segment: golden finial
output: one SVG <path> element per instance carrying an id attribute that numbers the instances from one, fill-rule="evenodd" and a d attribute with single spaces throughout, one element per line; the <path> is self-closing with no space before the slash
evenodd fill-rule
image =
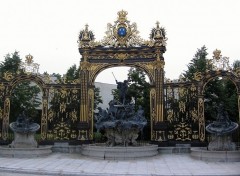
<path id="1" fill-rule="evenodd" d="M 89 25 L 87 23 L 85 26 L 85 31 L 89 31 L 88 30 Z"/>
<path id="2" fill-rule="evenodd" d="M 217 60 L 219 60 L 220 59 L 222 55 L 221 54 L 221 50 L 215 49 L 217 50 L 213 51 L 213 58 Z"/>
<path id="3" fill-rule="evenodd" d="M 160 23 L 158 20 L 156 23 L 157 26 L 156 27 L 158 30 Z"/>
<path id="4" fill-rule="evenodd" d="M 33 56 L 29 54 L 24 57 L 26 58 L 25 62 L 29 64 L 33 63 Z"/>
<path id="5" fill-rule="evenodd" d="M 127 18 L 126 17 L 128 13 L 127 11 L 122 10 L 118 12 L 118 16 L 120 16 L 118 18 L 119 22 L 123 22 L 126 21 Z"/>

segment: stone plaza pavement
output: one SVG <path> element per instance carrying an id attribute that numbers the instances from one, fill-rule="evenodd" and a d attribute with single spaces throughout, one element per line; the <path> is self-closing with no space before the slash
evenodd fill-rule
<path id="1" fill-rule="evenodd" d="M 45 175 L 52 176 L 50 175 L 83 176 L 124 176 L 128 175 L 133 176 L 143 176 L 174 175 L 222 175 L 240 175 L 240 162 L 233 162 L 229 163 L 225 162 L 208 162 L 192 159 L 189 154 L 160 154 L 154 157 L 134 160 L 102 160 L 85 157 L 79 154 L 72 154 L 54 153 L 49 156 L 29 159 L 25 158 L 8 158 L 0 157 L 0 176 L 34 176 Z"/>

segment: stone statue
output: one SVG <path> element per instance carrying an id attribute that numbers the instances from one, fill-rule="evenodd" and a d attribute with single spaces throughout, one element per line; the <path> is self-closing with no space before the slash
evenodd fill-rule
<path id="1" fill-rule="evenodd" d="M 123 82 L 118 82 L 116 79 L 117 87 L 118 91 L 119 89 L 119 99 L 122 104 L 125 104 L 126 102 L 126 95 L 128 87 L 128 80 L 124 80 Z"/>
<path id="2" fill-rule="evenodd" d="M 210 124 L 206 126 L 206 132 L 207 130 L 210 134 L 211 132 L 211 140 L 208 146 L 208 149 L 211 150 L 216 150 L 220 151 L 225 150 L 236 150 L 236 145 L 232 142 L 231 138 L 231 134 L 238 128 L 238 124 L 230 120 L 227 112 L 224 107 L 223 103 L 220 103 L 218 107 L 218 112 L 216 120 Z"/>
<path id="3" fill-rule="evenodd" d="M 147 123 L 147 121 L 144 116 L 144 111 L 140 105 L 136 112 L 134 103 L 126 103 L 126 94 L 128 86 L 126 80 L 123 82 L 117 82 L 120 95 L 120 102 L 114 99 L 109 102 L 109 107 L 106 111 L 101 108 L 98 108 L 98 112 L 95 116 L 95 126 L 98 132 L 103 129 L 108 140 L 106 143 L 107 146 L 123 145 L 124 146 L 133 145 L 137 144 L 136 140 L 140 132 L 142 132 Z"/>

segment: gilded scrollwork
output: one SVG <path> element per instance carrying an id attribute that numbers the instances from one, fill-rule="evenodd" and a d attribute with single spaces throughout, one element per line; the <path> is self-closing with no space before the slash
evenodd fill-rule
<path id="1" fill-rule="evenodd" d="M 7 71 L 3 73 L 3 78 L 8 81 L 11 81 L 14 77 L 13 73 L 8 71 Z"/>
<path id="2" fill-rule="evenodd" d="M 234 71 L 233 73 L 238 77 L 240 77 L 240 67 L 237 67 Z"/>
<path id="3" fill-rule="evenodd" d="M 190 125 L 189 127 L 189 124 L 184 122 L 182 123 L 180 123 L 176 125 L 175 126 L 174 134 L 176 135 L 176 140 L 185 141 L 191 141 L 192 129 Z"/>
<path id="4" fill-rule="evenodd" d="M 192 93 L 196 93 L 197 88 L 193 83 L 190 88 L 190 89 Z"/>
<path id="5" fill-rule="evenodd" d="M 51 83 L 51 79 L 49 74 L 44 74 L 43 76 L 43 80 L 45 83 L 46 84 L 50 84 Z"/>
<path id="6" fill-rule="evenodd" d="M 75 109 L 71 112 L 70 112 L 69 116 L 71 119 L 73 123 L 77 121 L 77 111 Z"/>
<path id="7" fill-rule="evenodd" d="M 78 140 L 79 140 L 83 141 L 88 139 L 88 131 L 86 130 L 79 130 L 78 133 Z"/>
<path id="8" fill-rule="evenodd" d="M 193 131 L 192 134 L 192 139 L 195 140 L 199 139 L 198 131 Z"/>
<path id="9" fill-rule="evenodd" d="M 198 101 L 198 108 L 199 124 L 199 137 L 200 141 L 204 141 L 205 139 L 205 126 L 204 111 L 204 103 L 203 98 L 199 98 Z"/>
<path id="10" fill-rule="evenodd" d="M 198 114 L 196 109 L 194 106 L 194 109 L 190 111 L 190 113 L 192 117 L 192 119 L 194 123 L 197 122 L 198 118 Z"/>
<path id="11" fill-rule="evenodd" d="M 64 88 L 60 90 L 60 97 L 62 98 L 66 98 L 69 93 L 68 92 L 65 88 Z"/>
<path id="12" fill-rule="evenodd" d="M 187 91 L 186 88 L 185 88 L 182 86 L 180 86 L 179 89 L 178 93 L 179 91 L 179 97 L 184 97 L 185 96 Z"/>
<path id="13" fill-rule="evenodd" d="M 186 111 L 186 103 L 182 101 L 179 101 L 179 111 L 183 113 Z"/>
<path id="14" fill-rule="evenodd" d="M 163 69 L 165 64 L 165 61 L 163 60 L 157 60 L 153 62 L 153 66 L 154 65 L 156 69 Z"/>
<path id="15" fill-rule="evenodd" d="M 51 108 L 48 112 L 48 121 L 52 122 L 54 118 L 55 114 L 55 113 Z"/>
<path id="16" fill-rule="evenodd" d="M 166 141 L 166 138 L 165 131 L 156 131 L 156 136 L 155 134 L 156 138 L 155 141 L 160 141 L 158 142 Z"/>
<path id="17" fill-rule="evenodd" d="M 172 131 L 168 131 L 168 138 L 169 140 L 173 140 L 174 138 L 174 132 Z"/>
<path id="18" fill-rule="evenodd" d="M 127 59 L 129 54 L 125 53 L 116 53 L 115 56 L 116 59 L 123 60 Z"/>
<path id="19" fill-rule="evenodd" d="M 5 87 L 3 83 L 1 83 L 0 86 L 0 90 L 2 93 L 5 89 Z"/>
<path id="20" fill-rule="evenodd" d="M 83 70 L 89 70 L 91 66 L 91 63 L 87 62 L 88 61 L 84 61 L 80 63 L 80 69 Z"/>
<path id="21" fill-rule="evenodd" d="M 203 77 L 202 73 L 201 72 L 198 72 L 194 73 L 194 79 L 197 81 L 201 81 Z"/>
<path id="22" fill-rule="evenodd" d="M 66 111 L 66 104 L 67 103 L 63 102 L 61 103 L 60 104 L 60 112 L 62 113 Z"/>
<path id="23" fill-rule="evenodd" d="M 56 140 L 69 140 L 70 137 L 69 137 L 71 133 L 71 129 L 70 125 L 64 122 L 65 121 L 62 121 L 58 122 L 55 126 L 54 124 L 53 132 L 55 141 Z"/>
<path id="24" fill-rule="evenodd" d="M 3 140 L 7 140 L 8 138 L 9 121 L 10 109 L 10 99 L 8 96 L 6 99 L 5 97 L 4 106 L 3 116 L 2 123 L 2 138 Z"/>
<path id="25" fill-rule="evenodd" d="M 167 110 L 167 119 L 170 123 L 174 121 L 173 120 L 174 116 L 173 117 L 174 113 L 173 115 L 173 111 L 174 110 L 171 109 Z"/>
<path id="26" fill-rule="evenodd" d="M 122 47 L 141 46 L 143 43 L 143 41 L 138 34 L 140 32 L 138 32 L 136 23 L 134 23 L 130 24 L 130 21 L 127 20 L 127 12 L 122 10 L 118 12 L 118 17 L 117 21 L 115 21 L 114 25 L 108 23 L 107 28 L 106 35 L 104 38 L 101 42 L 102 46 L 109 47 Z"/>

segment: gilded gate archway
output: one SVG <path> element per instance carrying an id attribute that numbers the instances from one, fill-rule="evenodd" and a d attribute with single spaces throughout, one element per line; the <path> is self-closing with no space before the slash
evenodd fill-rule
<path id="1" fill-rule="evenodd" d="M 151 30 L 150 39 L 145 41 L 139 36 L 136 23 L 130 23 L 127 18 L 127 12 L 122 10 L 123 11 L 118 12 L 118 17 L 113 25 L 109 23 L 107 27 L 106 35 L 102 41 L 96 42 L 92 31 L 88 29 L 88 25 L 86 25 L 85 29 L 80 32 L 79 39 L 79 51 L 82 56 L 80 64 L 81 101 L 80 118 L 82 129 L 84 139 L 92 139 L 93 123 L 93 95 L 94 81 L 99 72 L 107 68 L 117 66 L 124 66 L 137 67 L 145 71 L 149 78 L 152 86 L 150 94 L 151 122 L 151 126 L 163 121 L 163 106 L 164 108 L 163 97 L 164 61 L 163 53 L 166 51 L 166 43 L 167 39 L 165 35 L 165 29 L 159 26 L 157 21 L 156 27 Z M 156 139 L 156 134 L 152 131 L 152 140 Z"/>
<path id="2" fill-rule="evenodd" d="M 33 63 L 32 56 L 28 55 L 25 62 L 21 63 L 18 72 L 5 72 L 0 79 L 0 142 L 5 144 L 6 143 L 11 142 L 9 136 L 9 117 L 11 109 L 11 98 L 13 91 L 12 91 L 17 84 L 27 81 L 31 81 L 36 83 L 42 91 L 41 122 L 41 138 L 39 142 L 45 143 L 50 141 L 51 143 L 56 140 L 63 140 L 74 141 L 78 140 L 81 132 L 80 132 L 75 124 L 78 122 L 79 112 L 80 86 L 77 80 L 70 81 L 66 81 L 65 77 L 58 79 L 51 77 L 48 73 L 40 75 L 36 69 L 37 65 Z"/>
<path id="3" fill-rule="evenodd" d="M 81 54 L 79 79 L 68 81 L 65 76 L 58 79 L 52 78 L 51 75 L 38 73 L 38 64 L 33 63 L 32 56 L 28 55 L 25 62 L 20 65 L 19 71 L 15 73 L 5 72 L 0 78 L 0 143 L 7 143 L 9 139 L 9 128 L 10 98 L 12 90 L 15 85 L 24 81 L 33 81 L 42 89 L 41 143 L 52 143 L 55 141 L 66 141 L 76 143 L 90 142 L 93 138 L 94 91 L 94 82 L 98 74 L 105 69 L 112 67 L 123 66 L 135 67 L 144 70 L 148 76 L 151 84 L 150 97 L 151 141 L 161 145 L 173 145 L 177 143 L 190 143 L 194 145 L 203 145 L 206 139 L 205 130 L 204 103 L 204 89 L 206 84 L 212 79 L 216 77 L 224 77 L 228 78 L 236 85 L 238 97 L 238 109 L 240 112 L 240 68 L 231 69 L 228 64 L 229 62 L 227 57 L 221 57 L 221 50 L 215 50 L 213 59 L 208 60 L 209 70 L 203 73 L 197 72 L 192 80 L 184 80 L 181 76 L 178 80 L 172 81 L 164 77 L 164 69 L 165 61 L 163 55 L 166 50 L 166 30 L 157 22 L 155 27 L 150 32 L 150 36 L 149 40 L 143 40 L 139 35 L 136 23 L 131 23 L 127 18 L 127 12 L 122 10 L 118 14 L 117 20 L 112 24 L 107 24 L 106 36 L 100 41 L 95 41 L 94 34 L 86 25 L 84 30 L 80 31 L 79 38 L 79 53 Z"/>

